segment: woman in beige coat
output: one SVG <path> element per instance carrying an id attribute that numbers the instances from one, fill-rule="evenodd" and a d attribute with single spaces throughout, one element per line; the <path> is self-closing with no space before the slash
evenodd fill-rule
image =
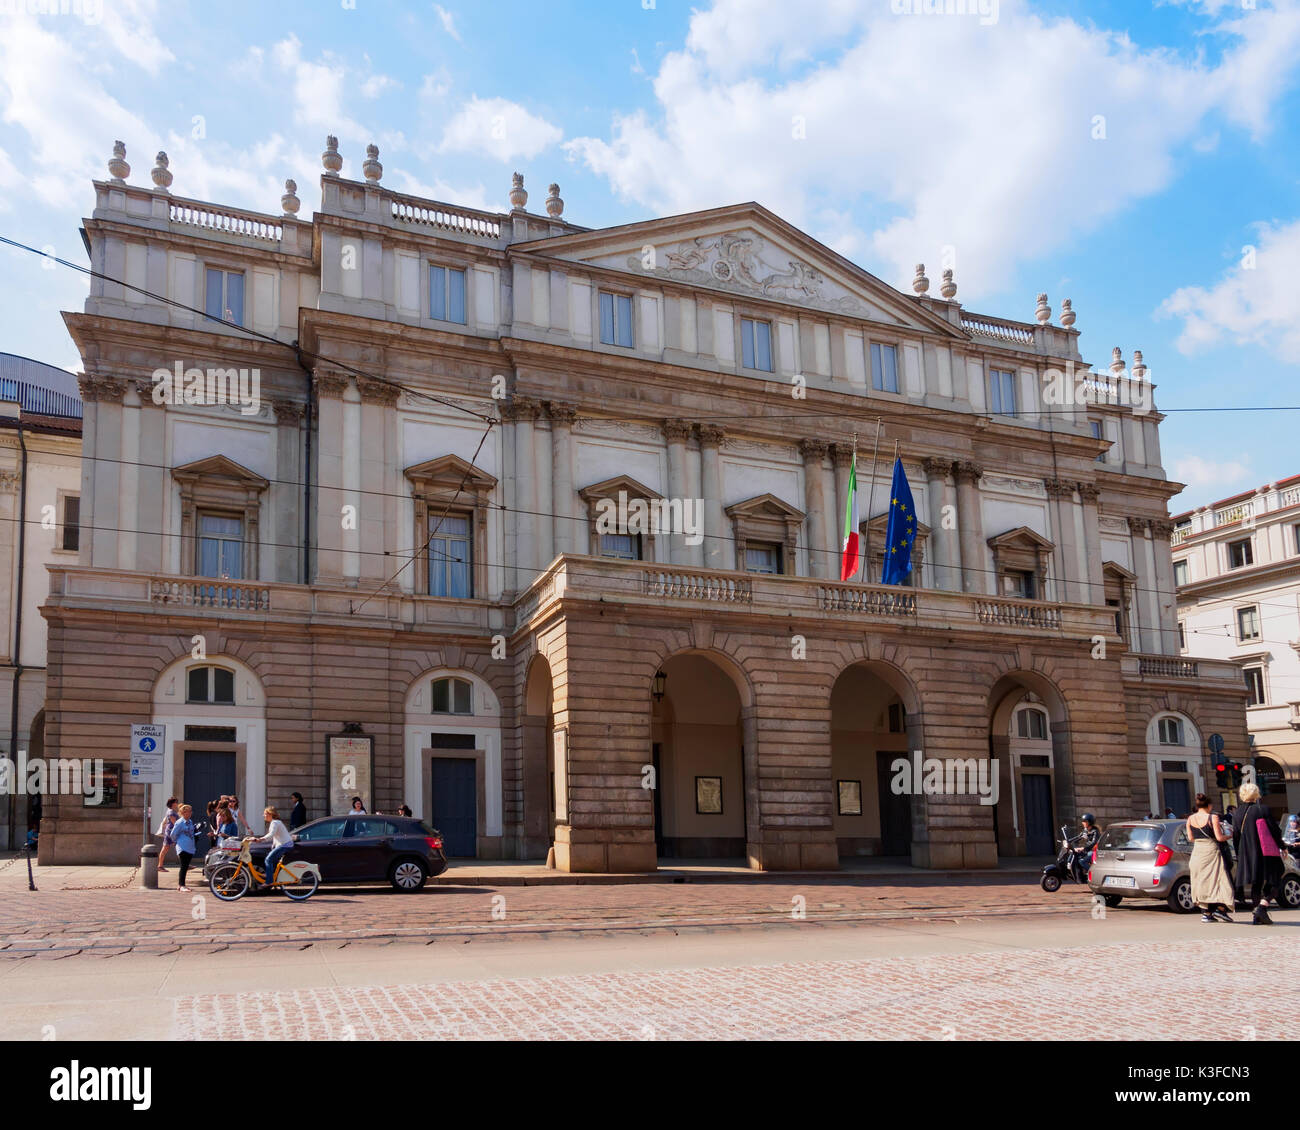
<path id="1" fill-rule="evenodd" d="M 1208 923 L 1217 921 L 1232 922 L 1230 912 L 1234 903 L 1233 887 L 1224 858 L 1225 848 L 1220 847 L 1229 839 L 1222 830 L 1219 816 L 1213 812 L 1213 802 L 1204 793 L 1196 796 L 1196 810 L 1187 818 L 1186 827 L 1193 844 L 1190 866 L 1190 875 L 1193 899 L 1203 910 L 1202 921 Z"/>

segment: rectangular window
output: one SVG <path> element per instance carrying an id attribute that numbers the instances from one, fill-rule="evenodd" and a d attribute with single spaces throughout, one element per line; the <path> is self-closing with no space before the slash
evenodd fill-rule
<path id="1" fill-rule="evenodd" d="M 1237 609 L 1238 640 L 1243 641 L 1259 639 L 1261 635 L 1260 628 L 1258 606 L 1253 606 Z"/>
<path id="2" fill-rule="evenodd" d="M 1100 420 L 1089 420 L 1089 425 L 1091 433 L 1095 439 L 1104 440 L 1103 425 Z M 1106 452 L 1101 452 L 1096 457 L 1095 461 L 1099 463 L 1104 463 L 1106 459 Z"/>
<path id="3" fill-rule="evenodd" d="M 1178 625 L 1179 645 L 1180 651 L 1185 651 L 1187 647 L 1186 638 L 1186 631 L 1185 622 L 1179 620 Z"/>
<path id="4" fill-rule="evenodd" d="M 79 495 L 66 495 L 62 497 L 63 509 L 59 548 L 66 551 L 79 551 Z"/>
<path id="5" fill-rule="evenodd" d="M 200 576 L 227 579 L 241 579 L 243 550 L 242 531 L 242 518 L 223 515 L 199 513 L 198 518 L 196 575 Z"/>
<path id="6" fill-rule="evenodd" d="M 895 346 L 872 343 L 871 348 L 872 386 L 876 391 L 884 391 L 894 393 L 899 391 L 897 371 L 897 351 Z"/>
<path id="7" fill-rule="evenodd" d="M 1015 372 L 991 368 L 989 377 L 990 391 L 990 409 L 992 413 L 1013 416 L 1017 414 L 1015 379 Z"/>
<path id="8" fill-rule="evenodd" d="M 1300 553 L 1300 524 L 1293 525 L 1293 535 L 1295 551 L 1296 553 Z"/>
<path id="9" fill-rule="evenodd" d="M 602 533 L 600 537 L 600 556 L 610 558 L 629 560 L 641 560 L 641 540 L 639 534 L 614 533 Z"/>
<path id="10" fill-rule="evenodd" d="M 1227 547 L 1229 560 L 1229 567 L 1233 569 L 1241 568 L 1253 564 L 1253 551 L 1249 538 L 1229 543 Z"/>
<path id="11" fill-rule="evenodd" d="M 428 545 L 429 569 L 429 595 L 450 598 L 470 598 L 472 594 L 471 573 L 471 542 L 472 520 L 468 515 L 448 515 L 432 520 Z"/>
<path id="12" fill-rule="evenodd" d="M 209 267 L 206 271 L 206 288 L 205 313 L 210 320 L 227 322 L 239 326 L 244 325 L 244 275 L 240 272 L 229 272 Z"/>
<path id="13" fill-rule="evenodd" d="M 745 570 L 752 573 L 771 574 L 781 574 L 781 548 L 778 544 L 746 542 L 745 551 Z"/>
<path id="14" fill-rule="evenodd" d="M 1248 706 L 1256 706 L 1266 704 L 1263 671 L 1261 667 L 1244 668 L 1244 677 L 1248 692 Z"/>
<path id="15" fill-rule="evenodd" d="M 1037 593 L 1035 574 L 1031 571 L 1025 570 L 1010 570 L 1004 575 L 1003 584 L 1005 594 L 1013 598 L 1028 599 L 1036 599 Z"/>
<path id="16" fill-rule="evenodd" d="M 741 318 L 741 327 L 742 365 L 746 368 L 769 372 L 773 372 L 771 348 L 771 328 L 768 322 Z"/>
<path id="17" fill-rule="evenodd" d="M 430 284 L 430 315 L 432 319 L 462 324 L 466 324 L 465 293 L 465 271 L 461 269 L 432 265 L 429 270 Z"/>
<path id="18" fill-rule="evenodd" d="M 630 296 L 599 292 L 600 333 L 601 343 L 629 348 L 633 345 L 632 322 L 632 301 Z"/>
<path id="19" fill-rule="evenodd" d="M 1159 720 L 1158 725 L 1159 743 L 1166 745 L 1182 745 L 1182 733 L 1180 719 L 1167 717 Z"/>
<path id="20" fill-rule="evenodd" d="M 1114 609 L 1115 631 L 1123 639 L 1126 635 L 1124 621 L 1124 614 L 1120 599 L 1107 598 L 1106 605 Z"/>
<path id="21" fill-rule="evenodd" d="M 1189 581 L 1189 564 L 1187 560 L 1183 559 L 1174 562 L 1174 575 L 1175 585 L 1179 587 L 1187 585 Z"/>

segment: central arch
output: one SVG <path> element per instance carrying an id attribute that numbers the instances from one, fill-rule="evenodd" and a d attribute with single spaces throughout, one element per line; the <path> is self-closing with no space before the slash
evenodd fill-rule
<path id="1" fill-rule="evenodd" d="M 754 756 L 753 742 L 745 737 L 752 728 L 752 701 L 747 680 L 731 660 L 713 651 L 693 650 L 675 654 L 663 661 L 651 687 L 651 742 L 655 781 L 652 796 L 657 853 L 662 859 L 746 859 L 752 801 L 750 794 L 751 776 L 745 761 Z"/>
<path id="2" fill-rule="evenodd" d="M 994 808 L 994 831 L 999 856 L 1049 855 L 1055 853 L 1058 826 L 1074 819 L 1076 804 L 1070 755 L 1069 722 L 1064 697 L 1051 680 L 1036 672 L 1018 669 L 1002 674 L 989 693 L 989 756 L 997 765 L 1000 798 Z"/>

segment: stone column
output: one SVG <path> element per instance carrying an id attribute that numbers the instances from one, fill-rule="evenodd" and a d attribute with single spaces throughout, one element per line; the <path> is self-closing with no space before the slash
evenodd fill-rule
<path id="1" fill-rule="evenodd" d="M 1105 589 L 1102 568 L 1103 556 L 1101 542 L 1098 501 L 1101 489 L 1094 484 L 1081 482 L 1076 485 L 1082 504 L 1086 538 L 1085 555 L 1087 563 L 1087 603 L 1105 606 Z"/>
<path id="2" fill-rule="evenodd" d="M 1149 522 L 1154 557 L 1158 612 L 1157 626 L 1158 630 L 1157 650 L 1160 654 L 1179 655 L 1177 619 L 1176 587 L 1173 574 L 1173 563 L 1169 541 L 1175 524 L 1168 519 L 1154 519 Z"/>
<path id="3" fill-rule="evenodd" d="M 833 444 L 830 449 L 834 467 L 834 492 L 835 508 L 828 525 L 828 538 L 839 556 L 831 560 L 841 560 L 843 550 L 843 523 L 847 511 L 849 475 L 853 460 L 853 449 L 851 445 Z M 838 576 L 838 567 L 830 572 L 832 576 Z M 859 518 L 862 518 L 861 503 L 859 509 Z"/>
<path id="4" fill-rule="evenodd" d="M 969 460 L 956 463 L 958 526 L 962 571 L 963 591 L 978 594 L 996 593 L 996 586 L 986 572 L 980 491 L 978 484 L 983 469 Z"/>
<path id="5" fill-rule="evenodd" d="M 832 574 L 827 568 L 825 548 L 826 513 L 824 483 L 824 464 L 829 445 L 824 441 L 815 439 L 805 439 L 798 444 L 804 463 L 807 535 L 806 540 L 810 577 L 825 577 Z"/>
<path id="6" fill-rule="evenodd" d="M 344 396 L 351 379 L 340 371 L 317 371 L 314 382 L 317 399 L 317 441 L 315 448 L 317 487 L 317 510 L 315 524 L 317 552 L 316 578 L 325 583 L 341 583 L 343 576 L 343 534 L 340 517 L 345 500 L 343 463 L 344 435 Z"/>
<path id="7" fill-rule="evenodd" d="M 277 425 L 276 434 L 276 481 L 269 488 L 269 500 L 274 520 L 269 531 L 271 541 L 275 543 L 270 554 L 272 566 L 268 574 L 263 561 L 263 576 L 280 583 L 300 583 L 302 576 L 300 549 L 302 533 L 301 522 L 301 425 L 305 413 L 303 403 L 286 400 L 274 400 L 272 406 Z"/>
<path id="8" fill-rule="evenodd" d="M 668 478 L 667 493 L 669 500 L 680 499 L 684 510 L 688 500 L 693 504 L 697 501 L 688 485 L 687 444 L 691 429 L 690 423 L 681 419 L 663 420 L 662 427 L 667 444 Z M 692 547 L 687 545 L 683 536 L 676 533 L 667 534 L 670 564 L 692 565 Z"/>
<path id="9" fill-rule="evenodd" d="M 134 572 L 138 567 L 139 532 L 150 525 L 141 513 L 139 492 L 142 401 L 134 381 L 126 385 L 122 403 L 120 484 L 121 507 L 119 512 L 121 531 L 119 537 L 118 568 Z M 151 390 L 145 393 L 151 397 Z"/>
<path id="10" fill-rule="evenodd" d="M 1079 556 L 1076 541 L 1076 526 L 1074 512 L 1074 497 L 1075 483 L 1066 480 L 1048 479 L 1044 484 L 1051 503 L 1054 547 L 1053 556 L 1058 588 L 1057 599 L 1066 602 L 1086 602 L 1084 585 L 1079 574 Z"/>
<path id="11" fill-rule="evenodd" d="M 533 400 L 516 396 L 514 400 L 515 416 L 515 460 L 517 532 L 518 536 L 515 589 L 521 592 L 532 583 L 540 566 L 538 560 L 539 546 L 537 538 L 539 501 L 535 471 L 536 455 L 536 419 L 540 406 Z"/>
<path id="12" fill-rule="evenodd" d="M 937 588 L 947 591 L 962 591 L 960 560 L 960 550 L 956 540 L 957 530 L 944 522 L 944 508 L 949 504 L 948 497 L 950 492 L 949 479 L 954 465 L 952 460 L 926 457 L 921 461 L 926 476 L 930 528 L 929 551 Z"/>
<path id="13" fill-rule="evenodd" d="M 371 583 L 385 583 L 401 562 L 398 552 L 408 536 L 399 538 L 397 505 L 400 489 L 397 479 L 396 416 L 395 407 L 401 391 L 390 383 L 363 377 L 356 379 L 361 399 L 361 425 L 362 443 L 358 508 L 358 527 L 360 535 L 360 575 Z"/>
<path id="14" fill-rule="evenodd" d="M 723 487 L 720 447 L 725 438 L 725 429 L 712 425 L 704 425 L 699 428 L 701 451 L 701 482 L 704 505 L 704 565 L 714 569 L 732 569 L 734 560 L 734 537 L 728 526 L 722 503 Z"/>
<path id="15" fill-rule="evenodd" d="M 573 456 L 572 429 L 577 417 L 577 410 L 573 406 L 550 401 L 548 405 L 552 429 L 552 446 L 553 528 L 554 554 L 586 552 L 585 529 L 578 519 L 575 504 L 576 495 L 573 484 Z"/>

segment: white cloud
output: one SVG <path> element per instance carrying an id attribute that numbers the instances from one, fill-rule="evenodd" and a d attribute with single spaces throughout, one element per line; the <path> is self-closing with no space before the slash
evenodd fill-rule
<path id="1" fill-rule="evenodd" d="M 158 73 L 164 64 L 176 60 L 172 51 L 161 42 L 151 25 L 158 8 L 156 0 L 108 0 L 102 4 L 102 27 L 104 33 L 123 58 L 136 64 L 152 74 Z"/>
<path id="2" fill-rule="evenodd" d="M 1036 14 L 1021 0 L 1001 0 L 998 23 L 988 26 L 972 16 L 893 15 L 889 4 L 865 5 L 833 0 L 815 22 L 786 0 L 719 0 L 707 11 L 693 14 L 685 48 L 666 55 L 654 80 L 657 111 L 615 114 L 609 136 L 574 138 L 565 151 L 607 179 L 618 196 L 664 214 L 755 199 L 838 248 L 868 251 L 867 265 L 905 286 L 917 261 L 938 262 L 943 248 L 953 247 L 962 300 L 1002 287 L 1019 264 L 1056 252 L 1132 203 L 1169 186 L 1181 151 L 1206 133 L 1206 118 L 1217 110 L 1253 130 L 1265 129 L 1273 102 L 1300 59 L 1300 32 L 1291 9 L 1253 11 L 1215 66 L 1160 50 L 1141 50 L 1122 34 Z M 1103 117 L 1105 140 L 1093 139 Z"/>
<path id="3" fill-rule="evenodd" d="M 1214 461 L 1193 454 L 1185 457 L 1173 459 L 1172 476 L 1174 480 L 1185 483 L 1189 490 L 1199 490 L 1213 487 L 1219 497 L 1225 497 L 1254 481 L 1255 477 L 1251 470 L 1247 456 L 1239 455 L 1234 459 Z"/>
<path id="4" fill-rule="evenodd" d="M 452 84 L 451 76 L 445 67 L 440 67 L 439 70 L 423 75 L 419 93 L 420 100 L 433 100 L 440 99 L 448 93 Z"/>
<path id="5" fill-rule="evenodd" d="M 458 42 L 461 42 L 461 35 L 455 26 L 453 13 L 447 10 L 440 5 L 435 4 L 434 7 L 444 30 L 451 38 Z"/>
<path id="6" fill-rule="evenodd" d="M 518 104 L 501 98 L 481 99 L 475 95 L 465 102 L 447 124 L 440 147 L 443 151 L 481 153 L 504 162 L 518 156 L 531 157 L 562 139 L 562 132 L 549 122 L 532 114 Z"/>
<path id="7" fill-rule="evenodd" d="M 1300 306 L 1295 293 L 1295 264 L 1300 261 L 1300 219 L 1287 224 L 1256 224 L 1256 242 L 1245 247 L 1237 264 L 1211 287 L 1184 286 L 1168 297 L 1160 308 L 1163 314 L 1183 319 L 1183 328 L 1176 345 L 1187 356 L 1228 343 L 1241 346 L 1257 346 L 1285 362 L 1300 363 Z"/>

